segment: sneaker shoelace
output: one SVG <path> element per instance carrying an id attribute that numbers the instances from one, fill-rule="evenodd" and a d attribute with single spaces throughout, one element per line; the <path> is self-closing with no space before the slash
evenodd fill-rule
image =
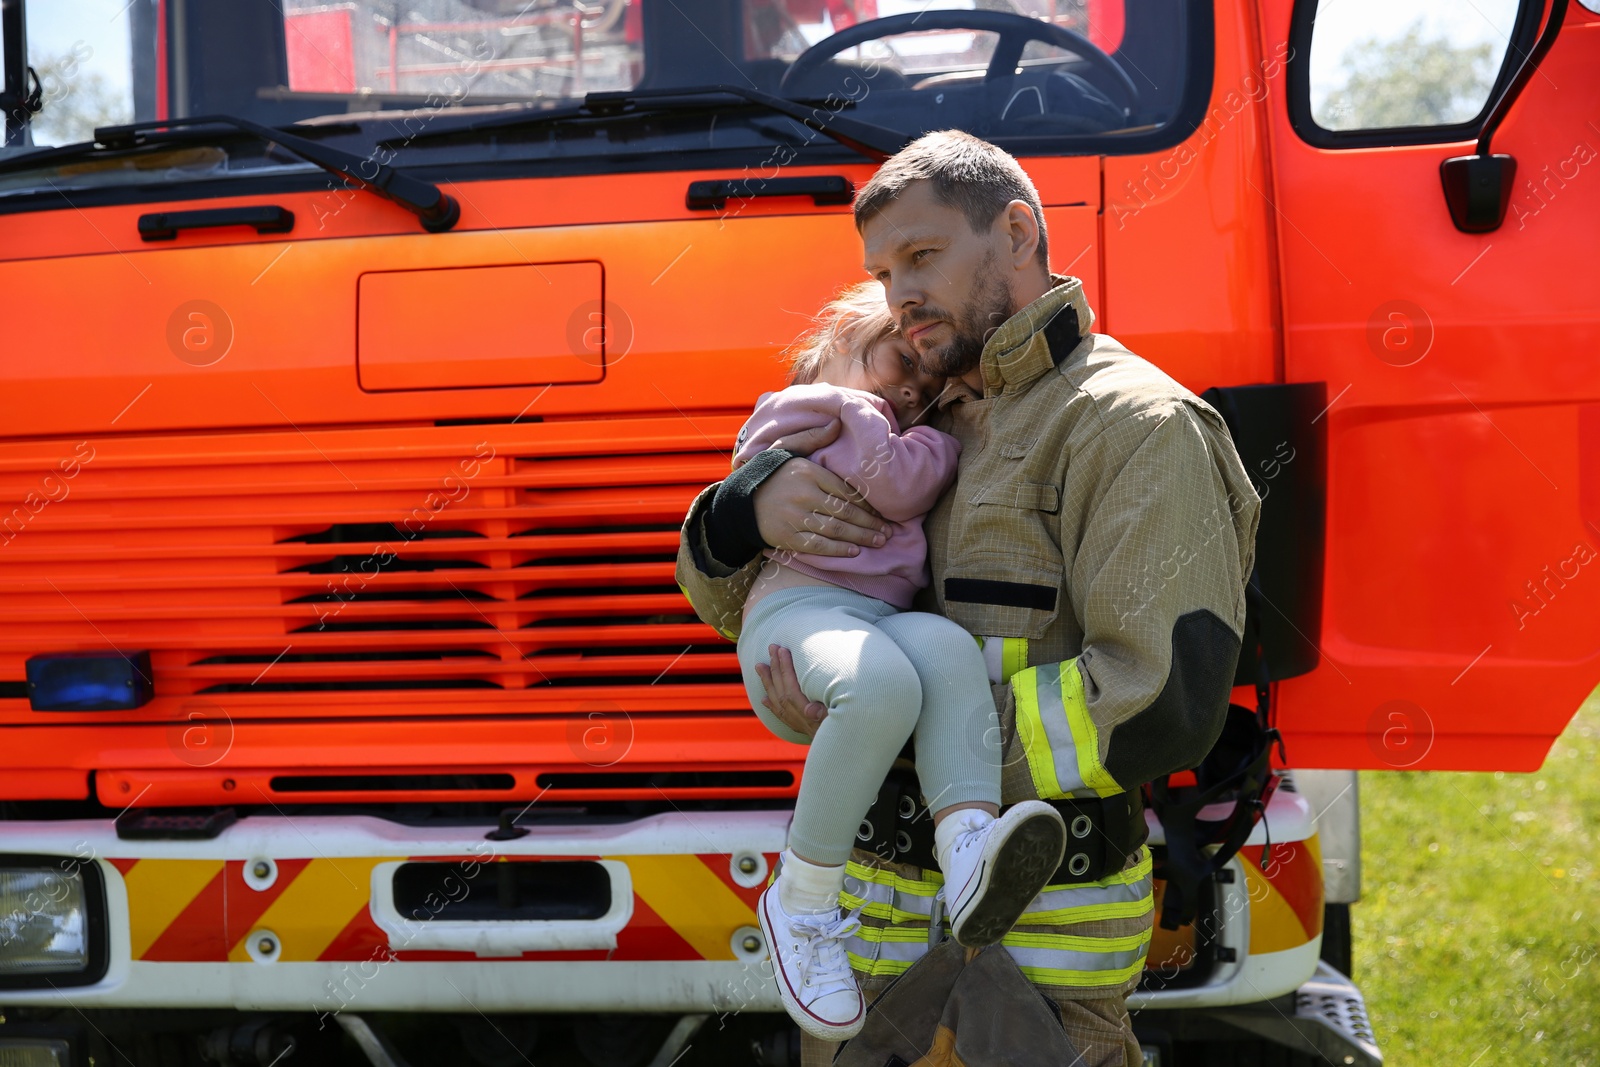
<path id="1" fill-rule="evenodd" d="M 803 986 L 815 985 L 819 986 L 851 979 L 849 960 L 840 942 L 860 927 L 860 908 L 833 918 L 826 914 L 794 916 L 790 918 L 790 925 L 796 933 L 811 935 L 803 944 L 797 964 L 798 975 Z"/>
<path id="2" fill-rule="evenodd" d="M 955 816 L 961 819 L 964 830 L 955 840 L 951 847 L 951 858 L 984 840 L 983 831 L 993 823 L 993 819 L 986 821 L 980 819 L 962 816 Z M 951 902 L 946 891 L 949 887 L 947 880 L 936 892 L 936 896 L 944 900 L 947 907 Z"/>
<path id="3" fill-rule="evenodd" d="M 963 819 L 961 824 L 965 829 L 956 839 L 952 847 L 952 855 L 961 852 L 985 839 L 983 831 L 994 823 L 994 819 L 984 820 L 980 818 L 968 817 Z"/>

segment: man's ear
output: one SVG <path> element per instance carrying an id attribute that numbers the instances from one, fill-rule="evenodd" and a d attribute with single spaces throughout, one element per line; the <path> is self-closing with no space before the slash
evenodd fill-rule
<path id="1" fill-rule="evenodd" d="M 1021 200 L 1013 200 L 1007 206 L 1002 216 L 1008 242 L 1006 249 L 1012 268 L 1016 270 L 1024 269 L 1034 262 L 1040 238 L 1038 222 L 1028 204 Z"/>

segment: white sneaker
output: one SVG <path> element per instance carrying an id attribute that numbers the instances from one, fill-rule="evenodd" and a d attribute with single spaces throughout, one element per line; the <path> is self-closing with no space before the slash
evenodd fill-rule
<path id="1" fill-rule="evenodd" d="M 1004 814 L 988 822 L 980 812 L 961 812 L 949 817 L 962 820 L 966 830 L 953 841 L 948 855 L 939 857 L 945 881 L 942 891 L 955 940 L 964 946 L 977 947 L 1000 942 L 1060 866 L 1066 845 L 1066 827 L 1057 810 L 1040 801 L 1026 801 L 1011 806 Z"/>
<path id="2" fill-rule="evenodd" d="M 864 1025 L 865 1001 L 849 965 L 842 941 L 859 927 L 859 911 L 846 914 L 837 907 L 823 914 L 791 916 L 782 909 L 775 880 L 760 896 L 757 909 L 760 927 L 768 945 L 781 998 L 789 1015 L 802 1030 L 822 1040 L 837 1041 L 855 1036 Z"/>

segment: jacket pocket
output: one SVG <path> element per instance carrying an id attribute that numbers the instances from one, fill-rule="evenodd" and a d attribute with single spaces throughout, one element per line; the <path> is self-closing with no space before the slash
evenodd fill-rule
<path id="1" fill-rule="evenodd" d="M 1052 559 L 1019 543 L 1012 552 L 987 546 L 980 550 L 955 553 L 947 566 L 940 591 L 946 615 L 975 635 L 1041 639 L 1060 612 L 1064 598 L 1063 563 L 1059 557 Z"/>
<path id="2" fill-rule="evenodd" d="M 973 495 L 970 502 L 976 505 L 993 505 L 1055 514 L 1059 509 L 1060 491 L 1058 486 L 1046 483 L 1024 482 L 1001 482 L 986 486 Z"/>
<path id="3" fill-rule="evenodd" d="M 976 635 L 1040 639 L 1064 608 L 1064 562 L 1056 531 L 1061 489 L 1054 483 L 1015 477 L 1023 471 L 984 472 L 1000 475 L 982 480 L 959 511 L 959 526 L 950 541 L 950 550 L 938 590 L 946 615 Z"/>

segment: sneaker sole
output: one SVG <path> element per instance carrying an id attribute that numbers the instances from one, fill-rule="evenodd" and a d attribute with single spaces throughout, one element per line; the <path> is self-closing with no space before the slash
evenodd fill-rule
<path id="1" fill-rule="evenodd" d="M 973 900 L 960 918 L 952 921 L 952 935 L 958 943 L 968 947 L 981 947 L 999 942 L 1012 928 L 1058 868 L 1063 858 L 1066 844 L 1066 830 L 1060 816 L 1052 810 L 1025 815 L 981 861 L 979 883 Z"/>
<path id="2" fill-rule="evenodd" d="M 765 894 L 758 902 L 758 922 L 772 962 L 775 981 L 787 1014 L 802 1030 L 821 1040 L 830 1041 L 842 1041 L 856 1036 L 864 1026 L 866 1008 L 864 998 L 861 1011 L 851 1023 L 840 1025 L 830 1024 L 813 1015 L 794 998 L 777 959 L 776 941 L 773 937 L 767 914 Z"/>

